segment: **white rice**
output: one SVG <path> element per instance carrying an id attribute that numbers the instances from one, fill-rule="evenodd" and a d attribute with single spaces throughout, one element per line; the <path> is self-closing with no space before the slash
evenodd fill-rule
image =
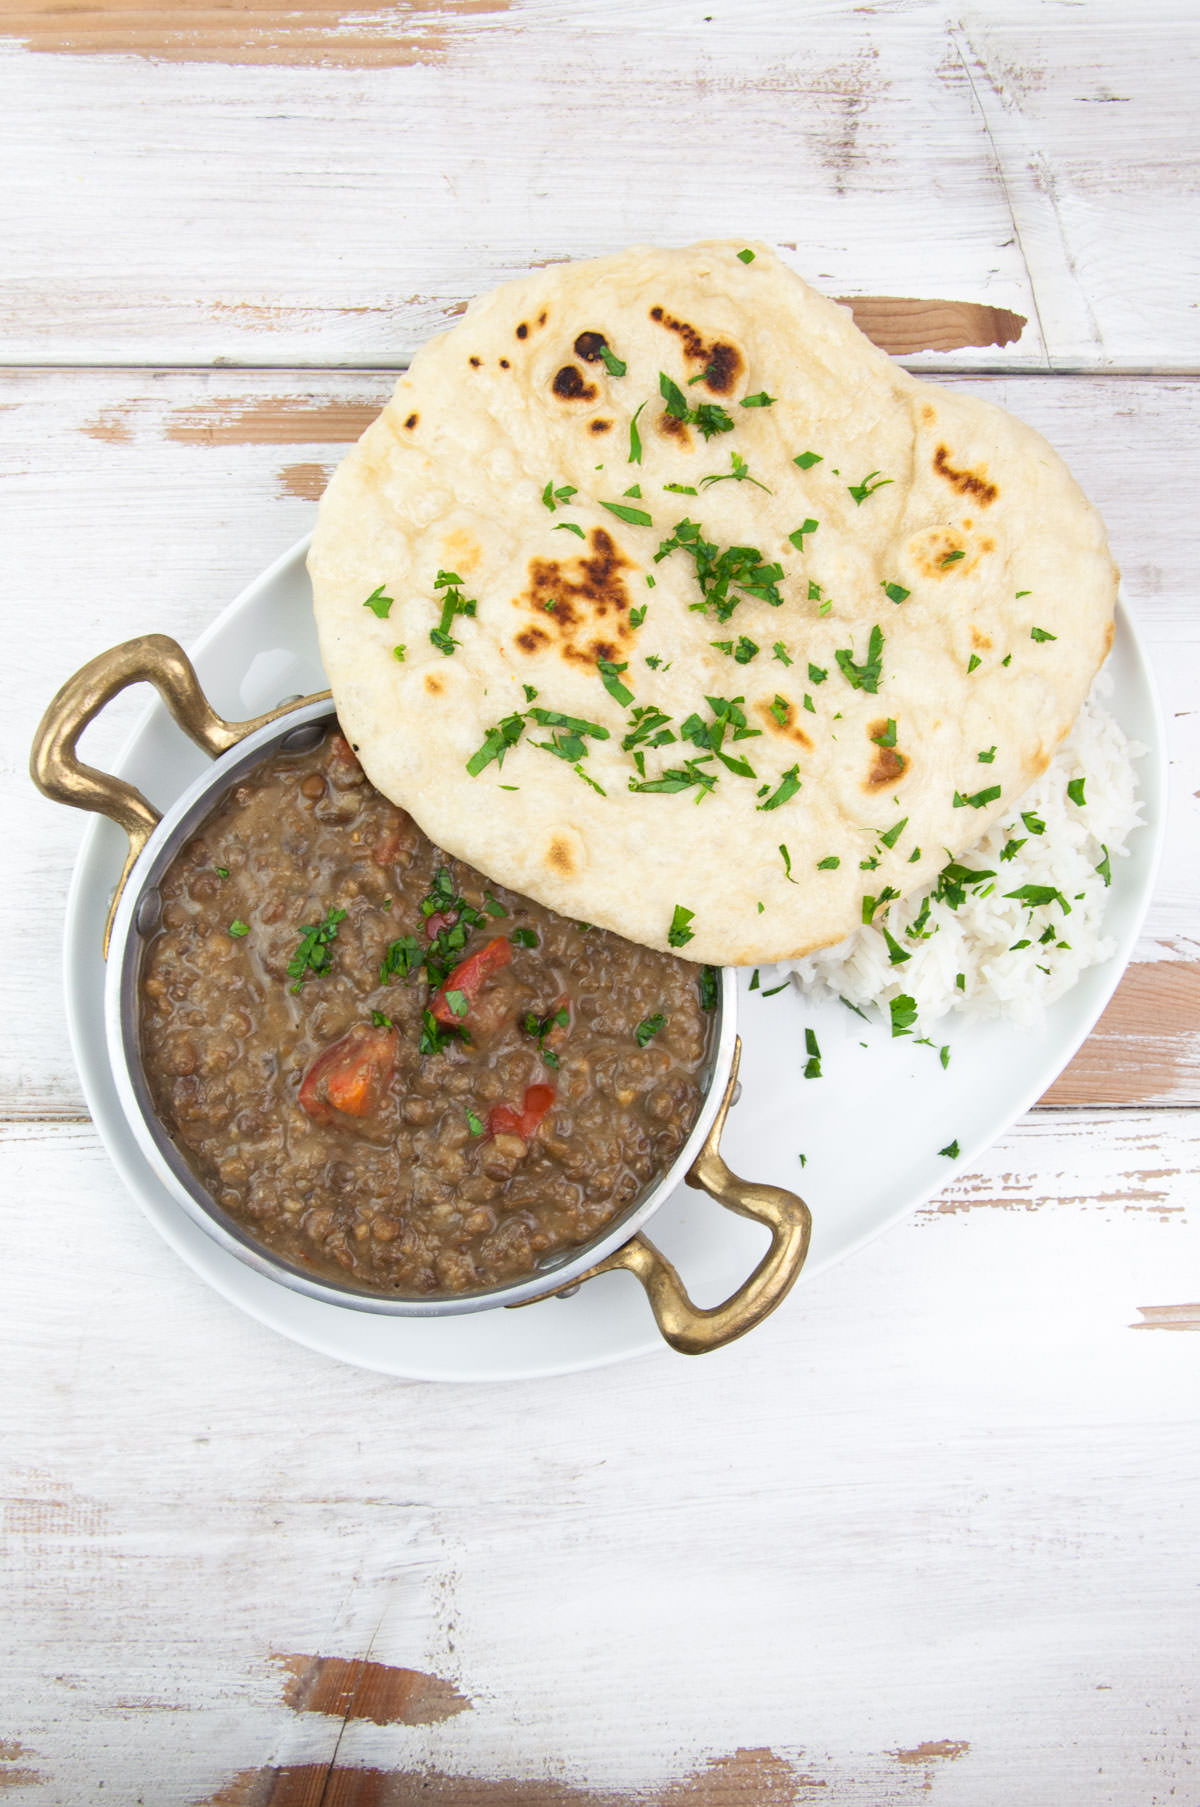
<path id="1" fill-rule="evenodd" d="M 1087 968 L 1110 957 L 1114 943 L 1101 932 L 1107 888 L 1102 871 L 1106 853 L 1110 867 L 1127 854 L 1127 837 L 1141 822 L 1133 760 L 1144 753 L 1096 699 L 1112 689 L 1104 673 L 1045 774 L 958 863 L 976 872 L 991 871 L 995 877 L 969 884 L 957 909 L 935 897 L 938 886 L 894 904 L 839 944 L 784 966 L 808 990 L 831 993 L 858 1007 L 878 1005 L 887 1017 L 890 1001 L 904 995 L 914 1000 L 921 1032 L 953 1010 L 972 1016 L 1005 1016 L 1022 1023 L 1038 1022 L 1046 1006 L 1068 991 Z M 1029 885 L 1051 887 L 1063 900 L 1033 905 L 1005 895 Z M 1083 779 L 1085 802 L 1080 806 L 1068 796 L 1068 784 Z M 885 937 L 885 928 L 909 959 L 897 960 Z M 1005 858 L 1004 848 L 1023 843 Z M 928 915 L 916 926 L 928 899 Z"/>

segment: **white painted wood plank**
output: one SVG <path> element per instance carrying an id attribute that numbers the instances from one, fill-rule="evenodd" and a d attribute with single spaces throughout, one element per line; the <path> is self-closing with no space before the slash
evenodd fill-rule
<path id="1" fill-rule="evenodd" d="M 201 1287 L 124 1198 L 88 1128 L 8 1129 L 0 1140 L 10 1335 L 0 1352 L 0 1446 L 4 1451 L 0 1596 L 9 1660 L 0 1673 L 0 1764 L 40 1778 L 4 1789 L 12 1801 L 299 1802 L 287 1771 L 372 1768 L 383 1778 L 338 1801 L 542 1802 L 531 1783 L 553 1778 L 545 1807 L 572 1807 L 572 1788 L 591 1788 L 588 1807 L 725 1807 L 816 1798 L 849 1807 L 929 1801 L 939 1807 L 1155 1807 L 1193 1792 L 1195 1516 L 1200 1497 L 1194 1343 L 1145 1326 L 1147 1308 L 1179 1307 L 1197 1270 L 1198 1113 L 1030 1119 L 920 1216 L 807 1286 L 745 1343 L 694 1363 L 665 1353 L 621 1369 L 512 1387 L 439 1389 L 355 1372 L 276 1339 Z M 470 1700 L 469 1711 L 425 1725 L 346 1723 L 286 1705 L 281 1654 L 370 1657 L 446 1677 Z M 490 1795 L 469 1778 L 512 1779 L 510 1793 Z M 769 1754 L 730 1767 L 738 1748 Z M 427 1773 L 460 1778 L 439 1794 Z M 285 1773 L 274 1797 L 260 1771 Z"/>
<path id="2" fill-rule="evenodd" d="M 940 296 L 1010 306 L 1031 321 L 1018 346 L 940 359 L 960 366 L 1197 368 L 1200 352 L 1196 114 L 1187 73 L 1200 43 L 1192 8 L 1032 3 L 951 8 L 937 0 L 863 9 L 844 0 L 797 9 L 780 0 L 713 0 L 708 12 L 686 16 L 672 0 L 521 0 L 280 12 L 263 4 L 190 12 L 186 30 L 161 11 L 98 4 L 81 12 L 34 1 L 0 21 L 0 235 L 10 251 L 0 303 L 0 354 L 6 361 L 324 363 L 402 362 L 470 296 L 542 262 L 607 252 L 629 243 L 747 234 L 780 242 L 802 272 L 831 292 Z"/>
<path id="3" fill-rule="evenodd" d="M 39 715 L 61 682 L 85 659 L 136 632 L 171 632 L 186 645 L 259 570 L 309 528 L 323 476 L 387 394 L 391 379 L 381 373 L 10 372 L 0 377 L 0 460 L 9 506 L 3 553 L 6 650 L 0 689 L 7 724 L 0 780 L 6 830 L 0 860 L 7 896 L 36 902 L 36 913 L 23 912 L 8 950 L 15 1009 L 0 1055 L 0 1099 L 5 1109 L 32 1115 L 79 1111 L 80 1098 L 67 1048 L 59 991 L 59 924 L 81 824 L 71 812 L 40 799 L 25 775 L 28 750 Z M 1148 639 L 1166 704 L 1171 743 L 1173 825 L 1158 895 L 1136 956 L 1146 966 L 1197 959 L 1195 898 L 1200 892 L 1200 714 L 1193 707 L 1200 671 L 1194 592 L 1200 552 L 1177 507 L 1163 508 L 1175 471 L 1187 468 L 1197 433 L 1200 385 L 1186 380 L 976 378 L 968 385 L 1014 409 L 1060 448 L 1107 517 L 1129 600 Z M 1200 1025 L 1186 1002 L 1171 1019 L 1167 1064 L 1139 1100 L 1180 1103 L 1200 1096 Z M 87 737 L 88 756 L 101 761 L 117 749 L 144 702 L 131 694 Z M 1119 1102 L 1134 1094 L 1120 1089 L 1083 1100 Z M 1127 1044 L 1133 1066 L 1147 1052 Z"/>

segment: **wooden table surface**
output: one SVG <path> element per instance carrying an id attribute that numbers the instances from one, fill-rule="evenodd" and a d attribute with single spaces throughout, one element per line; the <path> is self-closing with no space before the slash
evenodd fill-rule
<path id="1" fill-rule="evenodd" d="M 460 0 L 132 5 L 8 0 L 0 12 L 0 366 L 7 1030 L 0 1045 L 0 1166 L 4 1212 L 0 1795 L 6 1806 L 359 1807 L 418 1801 L 464 1807 L 852 1807 L 1140 1807 L 1197 1802 L 1198 1437 L 1200 1322 L 1200 831 L 1200 650 L 1195 480 L 1200 402 L 1200 201 L 1195 9 L 1187 5 L 706 0 Z M 307 529 L 328 471 L 385 397 L 395 370 L 481 288 L 557 259 L 724 234 L 768 239 L 921 372 L 1004 403 L 1056 443 L 1102 510 L 1159 683 L 1169 735 L 1171 810 L 1160 882 L 1130 969 L 1096 1033 L 1037 1108 L 907 1222 L 806 1284 L 750 1339 L 708 1359 L 659 1354 L 590 1373 L 489 1387 L 390 1380 L 290 1344 L 225 1302 L 174 1255 L 128 1197 L 88 1119 L 66 1036 L 60 969 L 65 895 L 83 824 L 37 797 L 24 771 L 34 724 L 58 683 L 89 655 L 152 628 L 190 642 L 247 581 Z M 143 704 L 129 697 L 89 734 L 88 752 L 112 756 Z"/>

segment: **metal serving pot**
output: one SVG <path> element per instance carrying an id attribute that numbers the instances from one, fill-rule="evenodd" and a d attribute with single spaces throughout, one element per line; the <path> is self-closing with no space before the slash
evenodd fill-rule
<path id="1" fill-rule="evenodd" d="M 735 1030 L 736 978 L 729 967 L 720 973 L 718 1016 L 704 1099 L 695 1126 L 669 1169 L 633 1204 L 587 1244 L 553 1258 L 522 1280 L 451 1296 L 395 1297 L 315 1276 L 263 1247 L 208 1193 L 155 1113 L 142 1062 L 139 1016 L 140 977 L 145 951 L 160 922 L 162 876 L 226 793 L 268 756 L 313 745 L 335 718 L 329 692 L 293 701 L 250 721 L 230 723 L 214 712 L 183 649 L 167 636 L 147 635 L 124 643 L 90 661 L 61 688 L 38 727 L 31 759 L 31 776 L 48 798 L 109 816 L 129 835 L 129 852 L 105 923 L 105 1020 L 109 1054 L 121 1106 L 140 1149 L 161 1183 L 192 1220 L 229 1253 L 279 1284 L 330 1304 L 391 1316 L 426 1317 L 516 1306 L 568 1293 L 599 1273 L 623 1267 L 638 1276 L 666 1342 L 683 1353 L 701 1353 L 732 1341 L 763 1320 L 788 1293 L 807 1256 L 812 1219 L 804 1201 L 780 1187 L 746 1181 L 733 1174 L 720 1155 L 720 1139 L 737 1086 L 740 1042 Z M 121 691 L 142 680 L 152 682 L 179 726 L 215 761 L 211 770 L 186 790 L 163 817 L 130 783 L 81 763 L 75 746 L 86 725 Z M 740 1215 L 759 1220 L 771 1230 L 771 1248 L 733 1297 L 712 1309 L 694 1306 L 672 1264 L 640 1232 L 682 1179 Z"/>

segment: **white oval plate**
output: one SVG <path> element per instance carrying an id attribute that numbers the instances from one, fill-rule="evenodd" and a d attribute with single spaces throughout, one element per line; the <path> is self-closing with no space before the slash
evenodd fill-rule
<path id="1" fill-rule="evenodd" d="M 953 1060 L 945 1072 L 930 1051 L 852 1016 L 836 1002 L 812 1003 L 790 987 L 770 998 L 741 986 L 742 1096 L 731 1115 L 722 1150 L 735 1172 L 804 1192 L 814 1214 L 808 1276 L 840 1259 L 924 1202 L 1036 1101 L 1085 1039 L 1115 988 L 1130 955 L 1151 894 L 1161 841 L 1165 791 L 1164 736 L 1149 666 L 1128 613 L 1121 607 L 1110 665 L 1115 690 L 1107 704 L 1130 736 L 1150 749 L 1138 768 L 1145 823 L 1133 836 L 1130 858 L 1115 862 L 1104 927 L 1117 943 L 1112 959 L 1090 970 L 1035 1030 L 994 1021 L 950 1028 Z M 313 1301 L 263 1278 L 210 1240 L 169 1197 L 145 1162 L 119 1108 L 104 1041 L 101 937 L 107 906 L 124 860 L 125 838 L 112 823 L 96 817 L 85 833 L 68 900 L 65 953 L 67 1011 L 74 1052 L 93 1120 L 127 1188 L 171 1246 L 224 1297 L 288 1338 L 352 1364 L 405 1378 L 472 1382 L 564 1374 L 664 1349 L 638 1283 L 625 1273 L 602 1276 L 568 1300 L 441 1319 L 389 1319 Z M 217 618 L 192 651 L 199 675 L 217 709 L 232 720 L 266 711 L 285 698 L 325 688 L 313 624 L 304 541 L 284 555 Z M 766 1241 L 761 1228 L 720 1210 L 703 1195 L 681 1187 L 654 1217 L 650 1233 L 679 1266 L 697 1303 L 708 1304 L 731 1292 L 753 1267 Z M 164 809 L 207 763 L 156 701 L 138 726 L 114 767 Z M 803 1080 L 805 1026 L 818 1033 L 826 1078 L 818 1083 Z M 962 1153 L 953 1163 L 936 1152 L 957 1139 Z M 803 1283 L 782 1310 L 802 1309 Z"/>

